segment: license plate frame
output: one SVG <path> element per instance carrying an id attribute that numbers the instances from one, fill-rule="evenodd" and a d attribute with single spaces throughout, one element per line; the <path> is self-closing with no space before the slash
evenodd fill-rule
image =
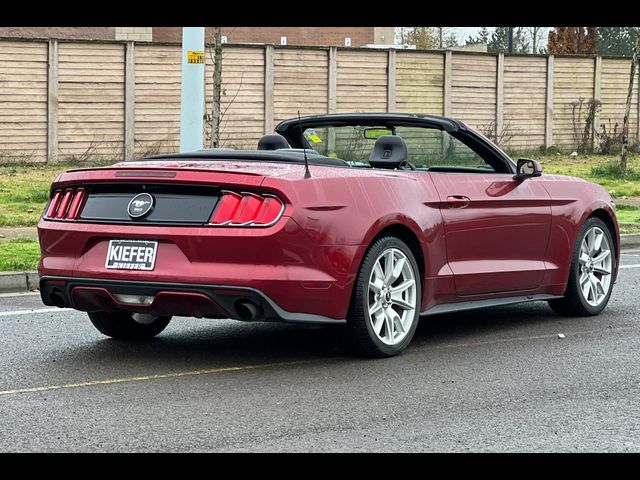
<path id="1" fill-rule="evenodd" d="M 156 261 L 158 246 L 158 241 L 152 240 L 116 239 L 109 240 L 105 262 L 105 268 L 115 270 L 129 270 L 150 271 L 154 270 Z"/>

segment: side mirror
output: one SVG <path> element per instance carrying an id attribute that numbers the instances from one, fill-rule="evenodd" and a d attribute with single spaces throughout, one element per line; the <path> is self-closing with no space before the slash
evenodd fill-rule
<path id="1" fill-rule="evenodd" d="M 537 177 L 542 176 L 542 168 L 541 164 L 537 161 L 530 159 L 526 159 L 522 158 L 517 161 L 517 172 L 515 176 L 514 175 L 514 180 L 522 181 L 528 178 Z"/>

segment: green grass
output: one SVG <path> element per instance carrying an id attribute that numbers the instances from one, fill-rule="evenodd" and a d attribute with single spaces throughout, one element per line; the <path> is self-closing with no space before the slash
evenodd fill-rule
<path id="1" fill-rule="evenodd" d="M 622 233 L 640 233 L 640 208 L 633 206 L 621 204 L 618 204 L 616 208 L 616 214 L 620 228 Z"/>
<path id="2" fill-rule="evenodd" d="M 629 170 L 626 176 L 621 176 L 617 166 L 619 159 L 616 155 L 580 155 L 576 158 L 572 158 L 565 154 L 559 155 L 534 155 L 531 157 L 538 160 L 542 163 L 544 172 L 549 173 L 575 176 L 602 185 L 614 198 L 625 197 L 640 197 L 640 155 L 630 155 L 628 163 Z"/>
<path id="3" fill-rule="evenodd" d="M 59 174 L 69 169 L 96 166 L 108 165 L 115 162 L 101 163 L 90 163 L 66 162 L 53 165 L 26 163 L 16 163 L 0 164 L 0 226 L 13 227 L 36 225 L 48 198 L 50 185 Z"/>
<path id="4" fill-rule="evenodd" d="M 16 239 L 0 242 L 0 271 L 16 271 L 35 270 L 40 256 L 40 251 L 38 241 L 17 238 Z"/>

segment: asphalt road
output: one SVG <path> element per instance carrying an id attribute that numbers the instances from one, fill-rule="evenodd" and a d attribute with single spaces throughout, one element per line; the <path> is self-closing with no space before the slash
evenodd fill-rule
<path id="1" fill-rule="evenodd" d="M 515 451 L 640 451 L 640 252 L 623 255 L 621 275 L 608 308 L 600 317 L 575 319 L 555 316 L 544 302 L 423 319 L 410 348 L 398 358 L 367 361 L 349 356 L 341 330 L 176 318 L 159 338 L 146 344 L 112 341 L 101 336 L 80 312 L 44 308 L 36 295 L 0 296 L 0 451 Z"/>

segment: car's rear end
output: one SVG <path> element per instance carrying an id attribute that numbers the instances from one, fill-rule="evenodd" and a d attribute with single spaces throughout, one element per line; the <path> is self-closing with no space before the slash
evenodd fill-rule
<path id="1" fill-rule="evenodd" d="M 345 319 L 352 279 L 348 272 L 349 255 L 336 256 L 332 246 L 318 244 L 293 218 L 291 170 L 302 181 L 301 166 L 235 162 L 168 161 L 125 163 L 108 168 L 71 171 L 60 176 L 52 186 L 51 197 L 38 226 L 42 254 L 39 266 L 41 295 L 45 304 L 93 312 L 131 312 L 154 315 L 315 322 L 335 322 Z"/>

